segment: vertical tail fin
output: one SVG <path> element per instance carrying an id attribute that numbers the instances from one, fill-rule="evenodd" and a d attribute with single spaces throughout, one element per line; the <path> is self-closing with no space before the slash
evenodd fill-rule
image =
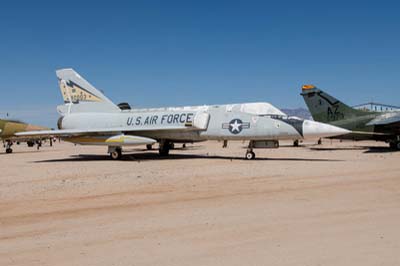
<path id="1" fill-rule="evenodd" d="M 59 107 L 59 112 L 63 114 L 64 113 L 91 112 L 117 112 L 121 110 L 118 107 L 102 93 L 93 86 L 72 69 L 63 69 L 55 71 L 59 81 L 59 85 L 65 105 Z"/>
<path id="2" fill-rule="evenodd" d="M 303 85 L 301 95 L 302 95 L 314 120 L 320 122 L 329 123 L 366 115 L 365 111 L 358 110 L 351 107 L 345 104 L 333 97 L 312 85 Z"/>

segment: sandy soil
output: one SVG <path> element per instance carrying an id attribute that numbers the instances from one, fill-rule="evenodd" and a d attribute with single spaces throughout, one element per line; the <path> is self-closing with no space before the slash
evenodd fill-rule
<path id="1" fill-rule="evenodd" d="M 379 143 L 327 142 L 323 145 L 296 148 L 284 147 L 277 150 L 257 150 L 257 161 L 244 161 L 243 143 L 231 143 L 227 149 L 221 149 L 222 143 L 204 143 L 173 151 L 171 157 L 161 159 L 155 151 L 130 150 L 121 162 L 108 160 L 103 147 L 84 147 L 63 143 L 38 151 L 24 147 L 16 147 L 13 155 L 0 154 L 0 265 L 242 265 L 385 265 L 392 266 L 400 264 L 400 152 L 391 152 Z M 364 146 L 376 146 L 369 149 Z"/>

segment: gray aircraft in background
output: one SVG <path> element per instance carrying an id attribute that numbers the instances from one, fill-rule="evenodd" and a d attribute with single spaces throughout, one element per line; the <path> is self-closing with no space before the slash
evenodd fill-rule
<path id="1" fill-rule="evenodd" d="M 58 130 L 36 131 L 16 133 L 20 136 L 58 136 L 69 142 L 85 145 L 103 145 L 108 146 L 108 151 L 112 159 L 120 159 L 122 155 L 122 147 L 136 145 L 151 145 L 158 142 L 160 155 L 167 156 L 174 142 L 185 143 L 210 140 L 225 141 L 249 141 L 245 159 L 255 159 L 254 148 L 279 148 L 279 140 L 295 140 L 307 138 L 320 138 L 346 134 L 350 132 L 335 126 L 288 116 L 275 107 L 268 103 L 247 103 L 220 105 L 180 107 L 145 109 L 131 109 L 128 104 L 115 104 L 72 69 L 63 69 L 56 71 L 65 105 L 58 106 L 57 110 L 61 116 L 58 122 Z"/>

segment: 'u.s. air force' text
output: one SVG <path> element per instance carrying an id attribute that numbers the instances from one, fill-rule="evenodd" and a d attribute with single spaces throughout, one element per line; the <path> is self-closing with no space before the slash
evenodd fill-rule
<path id="1" fill-rule="evenodd" d="M 173 114 L 155 115 L 141 116 L 133 117 L 129 117 L 127 120 L 127 125 L 130 126 L 156 125 L 171 124 L 186 124 L 193 123 L 194 113 L 181 113 L 177 114 Z"/>

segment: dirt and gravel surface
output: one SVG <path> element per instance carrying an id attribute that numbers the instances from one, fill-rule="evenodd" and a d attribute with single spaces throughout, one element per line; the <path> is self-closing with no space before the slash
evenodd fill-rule
<path id="1" fill-rule="evenodd" d="M 326 141 L 322 146 L 310 145 L 297 148 L 285 147 L 275 150 L 256 150 L 258 160 L 244 161 L 243 143 L 230 143 L 228 149 L 221 149 L 222 144 L 214 142 L 203 143 L 172 151 L 172 156 L 160 158 L 155 151 L 148 152 L 138 149 L 127 152 L 122 161 L 109 161 L 104 147 L 84 147 L 63 143 L 37 151 L 26 147 L 16 147 L 13 155 L 0 154 L 0 265 L 105 265 L 291 265 L 295 266 L 338 265 L 385 265 L 389 266 L 400 265 L 400 152 L 390 152 L 384 144 L 369 142 L 347 142 L 343 143 Z"/>

